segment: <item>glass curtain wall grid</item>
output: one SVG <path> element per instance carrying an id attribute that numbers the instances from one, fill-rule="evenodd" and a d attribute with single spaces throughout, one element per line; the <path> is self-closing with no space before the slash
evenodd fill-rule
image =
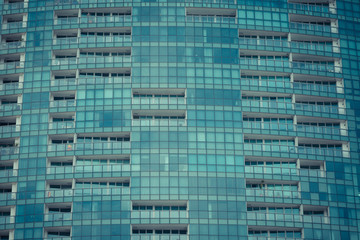
<path id="1" fill-rule="evenodd" d="M 360 165 L 359 160 L 360 92 L 359 75 L 360 36 L 358 19 L 360 8 L 359 0 L 132 0 L 0 0 L 0 239 L 18 240 L 23 239 L 81 240 L 87 239 L 162 240 L 246 239 L 251 240 L 360 240 Z"/>

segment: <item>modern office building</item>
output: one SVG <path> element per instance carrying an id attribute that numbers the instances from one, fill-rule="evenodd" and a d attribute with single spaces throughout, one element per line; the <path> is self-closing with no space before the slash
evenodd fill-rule
<path id="1" fill-rule="evenodd" d="M 360 240 L 360 159 L 359 155 L 360 99 L 360 9 L 359 0 L 59 0 L 0 0 L 0 239 L 149 240 L 258 240 L 289 239 Z"/>

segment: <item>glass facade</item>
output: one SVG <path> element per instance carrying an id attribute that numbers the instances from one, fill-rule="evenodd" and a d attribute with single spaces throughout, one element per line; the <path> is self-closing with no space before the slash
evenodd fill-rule
<path id="1" fill-rule="evenodd" d="M 0 0 L 0 239 L 102 240 L 107 239 L 142 240 L 230 240 L 241 239 L 256 240 L 289 239 L 360 240 L 360 130 L 360 25 L 359 21 L 360 5 L 358 0 L 79 0 Z"/>

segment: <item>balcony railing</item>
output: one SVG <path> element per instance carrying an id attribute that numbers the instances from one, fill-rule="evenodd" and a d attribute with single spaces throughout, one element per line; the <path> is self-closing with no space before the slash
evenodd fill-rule
<path id="1" fill-rule="evenodd" d="M 173 104 L 185 104 L 186 102 L 186 101 L 185 97 L 167 97 L 169 98 L 163 97 L 164 98 L 156 97 L 133 97 L 132 99 L 132 103 L 135 104 L 166 104 L 164 105 Z"/>
<path id="2" fill-rule="evenodd" d="M 10 177 L 17 176 L 18 171 L 15 169 L 7 169 L 3 170 L 0 170 L 0 178 L 6 178 Z"/>
<path id="3" fill-rule="evenodd" d="M 10 133 L 14 133 L 15 132 L 20 131 L 20 125 L 3 125 L 5 126 L 0 126 L 0 134 Z"/>
<path id="4" fill-rule="evenodd" d="M 301 222 L 302 220 L 302 215 L 292 214 L 271 213 L 257 212 L 247 212 L 247 218 L 248 220 L 265 221 L 287 222 L 293 222 L 291 223 L 297 222 Z"/>
<path id="5" fill-rule="evenodd" d="M 102 56 L 94 57 L 89 57 L 80 56 L 80 58 L 74 58 L 76 57 L 70 58 L 61 58 L 53 59 L 52 61 L 52 65 L 65 65 L 86 64 L 109 64 L 131 62 L 131 56 L 129 55 L 125 55 L 123 56 L 106 56 L 100 57 Z"/>
<path id="6" fill-rule="evenodd" d="M 237 21 L 235 17 L 216 16 L 203 16 L 199 15 L 199 16 L 193 15 L 186 16 L 186 22 L 192 22 L 217 23 L 226 23 L 233 24 L 237 23 Z"/>
<path id="7" fill-rule="evenodd" d="M 242 100 L 242 107 L 260 108 L 265 109 L 263 108 L 274 109 L 288 110 L 305 111 L 321 113 L 343 114 L 345 114 L 346 109 L 337 106 L 329 105 L 319 105 L 313 104 L 299 103 L 281 102 L 271 101 L 249 100 Z"/>
<path id="8" fill-rule="evenodd" d="M 318 126 L 306 125 L 302 125 L 298 124 L 297 126 L 296 124 L 296 131 L 299 132 L 310 133 L 319 134 L 338 135 L 342 135 L 347 136 L 347 130 L 345 129 L 338 128 L 334 127 Z"/>
<path id="9" fill-rule="evenodd" d="M 329 222 L 329 217 L 325 216 L 308 215 L 292 214 L 271 213 L 257 212 L 247 212 L 247 220 L 265 221 L 288 222 L 293 222 L 291 223 L 300 222 L 317 223 L 324 224 L 328 224 Z"/>
<path id="10" fill-rule="evenodd" d="M 8 104 L 4 104 L 0 105 L 0 112 L 9 111 L 13 111 L 20 110 L 21 108 L 21 104 L 14 103 L 10 103 Z"/>
<path id="11" fill-rule="evenodd" d="M 0 70 L 5 70 L 16 69 L 23 68 L 24 66 L 24 62 L 22 61 L 17 61 L 13 62 L 10 62 L 0 63 Z"/>
<path id="12" fill-rule="evenodd" d="M 74 86 L 78 84 L 78 82 L 76 78 L 66 78 L 62 79 L 55 79 L 51 81 L 51 86 Z"/>
<path id="13" fill-rule="evenodd" d="M 344 157 L 348 157 L 350 153 L 341 149 L 333 148 L 320 148 L 314 147 L 296 146 L 280 145 L 272 144 L 250 143 L 245 143 L 244 146 L 244 150 L 247 151 L 251 151 L 255 154 L 258 153 L 271 152 L 275 153 L 278 152 L 294 154 L 305 154 L 310 155 L 327 156 Z"/>
<path id="14" fill-rule="evenodd" d="M 66 46 L 74 44 L 84 44 L 105 43 L 113 43 L 130 42 L 132 37 L 130 36 L 132 35 L 117 35 L 115 36 L 90 36 L 84 37 L 86 36 L 77 37 L 57 38 L 53 40 L 53 44 L 56 45 L 66 45 Z"/>
<path id="15" fill-rule="evenodd" d="M 19 152 L 19 147 L 0 147 L 0 154 L 1 156 L 8 155 L 18 154 Z"/>
<path id="16" fill-rule="evenodd" d="M 236 0 L 185 0 L 185 2 L 196 3 L 214 3 L 229 4 L 236 4 Z"/>
<path id="17" fill-rule="evenodd" d="M 336 66 L 332 65 L 312 63 L 303 62 L 299 62 L 293 61 L 292 63 L 292 67 L 297 69 L 314 71 L 329 72 L 336 73 L 340 73 L 341 71 L 341 67 Z"/>
<path id="18" fill-rule="evenodd" d="M 78 63 L 81 64 L 95 64 L 93 63 L 100 64 L 107 64 L 118 63 L 125 63 L 131 62 L 131 56 L 129 55 L 124 55 L 120 56 L 101 56 L 95 57 L 87 56 L 89 57 L 82 56 L 78 59 Z"/>
<path id="19" fill-rule="evenodd" d="M 186 126 L 186 119 L 133 119 L 132 122 L 132 126 Z"/>
<path id="20" fill-rule="evenodd" d="M 65 121 L 63 122 L 50 122 L 49 125 L 49 129 L 65 129 L 74 128 L 75 126 L 75 122 L 71 121 Z"/>
<path id="21" fill-rule="evenodd" d="M 58 100 L 54 101 L 52 101 L 50 102 L 50 106 L 51 108 L 68 107 L 72 107 L 76 106 L 76 101 L 74 100 Z"/>
<path id="22" fill-rule="evenodd" d="M 48 151 L 55 151 L 55 152 L 59 151 L 63 151 L 82 150 L 80 151 L 87 150 L 112 150 L 129 149 L 130 147 L 130 143 L 129 141 L 123 142 L 105 142 L 85 143 L 79 143 L 73 144 L 75 143 L 61 144 L 52 144 L 48 145 Z"/>
<path id="23" fill-rule="evenodd" d="M 79 85 L 100 84 L 116 84 L 127 83 L 131 83 L 131 77 L 129 76 L 125 76 L 121 77 L 93 77 L 83 78 L 85 77 L 76 78 L 56 79 L 51 81 L 51 86 L 72 86 Z"/>
<path id="24" fill-rule="evenodd" d="M 25 6 L 24 2 L 12 2 L 14 3 L 10 3 L 4 4 L 4 10 L 10 10 L 23 9 Z"/>
<path id="25" fill-rule="evenodd" d="M 137 211 L 133 210 L 131 213 L 131 218 L 149 219 L 150 218 L 154 219 L 155 218 L 161 219 L 172 218 L 188 218 L 188 211 L 169 211 L 161 210 L 163 211 L 151 210 L 143 210 Z"/>
<path id="26" fill-rule="evenodd" d="M 96 173 L 111 172 L 115 172 L 130 171 L 130 165 L 128 164 L 109 164 L 107 165 L 94 165 L 74 166 L 61 166 L 51 167 L 47 168 L 47 174 L 55 174 L 74 173 Z"/>
<path id="27" fill-rule="evenodd" d="M 79 18 L 77 17 L 69 17 L 65 18 L 60 18 L 54 19 L 54 25 L 58 25 L 73 24 L 78 24 L 79 22 Z"/>
<path id="28" fill-rule="evenodd" d="M 340 114 L 345 114 L 345 108 L 341 108 L 337 106 L 329 105 L 319 105 L 313 104 L 299 103 L 295 103 L 294 106 L 295 110 L 306 111 L 323 113 Z"/>
<path id="29" fill-rule="evenodd" d="M 0 84 L 0 91 L 3 90 L 14 90 L 22 88 L 23 84 L 22 86 L 22 83 L 16 82 L 12 82 L 14 83 L 6 83 Z"/>
<path id="30" fill-rule="evenodd" d="M 86 16 L 78 17 L 58 18 L 53 21 L 55 25 L 73 24 L 86 23 L 90 24 L 97 23 L 114 23 L 127 22 L 131 22 L 133 16 L 129 15 L 120 15 L 118 16 Z"/>
<path id="31" fill-rule="evenodd" d="M 15 222 L 15 216 L 0 216 L 0 224 L 11 224 Z"/>
<path id="32" fill-rule="evenodd" d="M 240 57 L 240 65 L 246 65 L 264 67 L 276 67 L 287 68 L 291 67 L 290 61 L 280 60 L 267 59 L 249 58 Z"/>
<path id="33" fill-rule="evenodd" d="M 174 234 L 163 234 L 159 235 L 155 234 L 132 234 L 131 239 L 132 240 L 189 240 L 188 235 L 184 234 L 183 235 L 181 234 L 178 235 Z"/>
<path id="34" fill-rule="evenodd" d="M 0 193 L 0 201 L 11 200 L 15 200 L 16 198 L 16 193 L 14 192 L 7 192 L 3 193 Z"/>
<path id="35" fill-rule="evenodd" d="M 296 238 L 290 237 L 292 238 L 282 237 L 272 237 L 256 236 L 249 236 L 249 234 L 247 240 L 304 240 L 304 238 Z"/>
<path id="36" fill-rule="evenodd" d="M 282 167 L 261 166 L 245 166 L 245 173 L 258 174 L 280 175 L 285 176 L 297 176 L 318 177 L 325 177 L 326 172 L 322 170 L 318 169 L 305 169 Z"/>
<path id="37" fill-rule="evenodd" d="M 113 84 L 127 83 L 131 83 L 131 77 L 129 76 L 110 77 L 82 77 L 80 76 L 78 80 L 78 84 L 80 85 L 97 84 Z"/>
<path id="38" fill-rule="evenodd" d="M 246 189 L 246 196 L 251 197 L 270 197 L 289 198 L 300 198 L 300 192 L 296 191 L 282 190 L 261 189 Z"/>
<path id="39" fill-rule="evenodd" d="M 75 57 L 70 57 L 72 58 L 68 57 L 70 58 L 57 58 L 52 60 L 52 65 L 74 65 L 78 63 L 78 59 Z"/>
<path id="40" fill-rule="evenodd" d="M 318 32 L 324 32 L 328 33 L 333 32 L 337 32 L 337 29 L 334 27 L 329 26 L 331 25 L 312 24 L 308 23 L 292 22 L 290 24 L 290 28 L 301 30 L 313 31 Z"/>
<path id="41" fill-rule="evenodd" d="M 53 212 L 51 213 L 45 214 L 45 221 L 61 221 L 72 220 L 72 213 L 70 212 Z"/>
<path id="42" fill-rule="evenodd" d="M 278 60 L 268 59 L 246 58 L 240 57 L 240 65 L 244 65 L 263 67 L 272 67 L 291 68 L 303 70 L 306 70 L 322 72 L 341 73 L 341 67 L 339 66 L 335 66 L 331 64 L 324 64 L 312 63 L 296 61 L 289 62 L 291 61 Z"/>
<path id="43" fill-rule="evenodd" d="M 260 130 L 281 131 L 294 131 L 308 133 L 320 134 L 339 135 L 347 135 L 347 130 L 334 127 L 318 126 L 307 125 L 293 124 L 279 123 L 273 122 L 275 123 L 265 122 L 243 121 L 243 128 L 245 129 L 256 130 L 262 129 Z"/>
<path id="44" fill-rule="evenodd" d="M 241 78 L 241 85 L 243 86 L 256 87 L 271 87 L 278 88 L 293 89 L 309 91 L 313 91 L 331 93 L 343 93 L 343 88 L 339 86 L 333 85 L 324 85 L 312 83 L 302 82 L 294 82 L 277 80 L 257 79 Z"/>
<path id="45" fill-rule="evenodd" d="M 1 43 L 0 46 L 0 50 L 13 49 L 18 48 L 25 47 L 25 42 L 23 41 L 17 41 L 13 42 L 9 42 Z"/>
<path id="46" fill-rule="evenodd" d="M 304 11 L 318 12 L 323 13 L 335 13 L 336 11 L 336 9 L 334 8 L 330 8 L 329 6 L 321 5 L 309 4 L 293 3 L 289 3 L 288 5 L 289 9 L 299 10 Z"/>
<path id="47" fill-rule="evenodd" d="M 114 23 L 127 22 L 131 22 L 132 20 L 132 16 L 130 15 L 120 15 L 118 16 L 83 16 L 80 18 L 80 22 L 83 23 Z"/>
<path id="48" fill-rule="evenodd" d="M 21 21 L 19 22 L 13 22 L 3 23 L 2 25 L 2 29 L 4 30 L 17 29 L 22 28 L 26 28 L 27 25 L 26 22 Z"/>
<path id="49" fill-rule="evenodd" d="M 77 196 L 96 195 L 117 195 L 128 194 L 130 193 L 130 189 L 129 187 L 119 186 L 115 186 L 117 187 L 101 188 L 94 188 L 74 189 L 62 189 L 58 190 L 52 189 L 45 191 L 45 198 L 67 197 Z"/>
<path id="50" fill-rule="evenodd" d="M 341 149 L 331 148 L 322 148 L 310 147 L 298 146 L 297 149 L 299 154 L 316 155 L 326 156 L 345 157 L 349 157 L 349 152 Z"/>
<path id="51" fill-rule="evenodd" d="M 246 46 L 259 46 L 276 47 L 287 48 L 291 47 L 291 49 L 311 50 L 316 51 L 331 52 L 335 51 L 332 45 L 320 44 L 318 44 L 310 42 L 302 42 L 282 40 L 264 39 L 249 38 L 245 37 L 240 37 L 239 40 L 239 44 L 242 45 L 242 44 Z"/>
<path id="52" fill-rule="evenodd" d="M 309 83 L 299 82 L 293 82 L 293 88 L 295 89 L 311 91 L 325 92 L 332 93 L 336 93 L 338 92 L 343 93 L 343 89 L 342 87 L 338 87 L 335 85 L 325 85 Z"/>
<path id="53" fill-rule="evenodd" d="M 46 238 L 43 239 L 45 240 L 72 240 L 72 237 L 53 237 L 49 236 Z"/>

